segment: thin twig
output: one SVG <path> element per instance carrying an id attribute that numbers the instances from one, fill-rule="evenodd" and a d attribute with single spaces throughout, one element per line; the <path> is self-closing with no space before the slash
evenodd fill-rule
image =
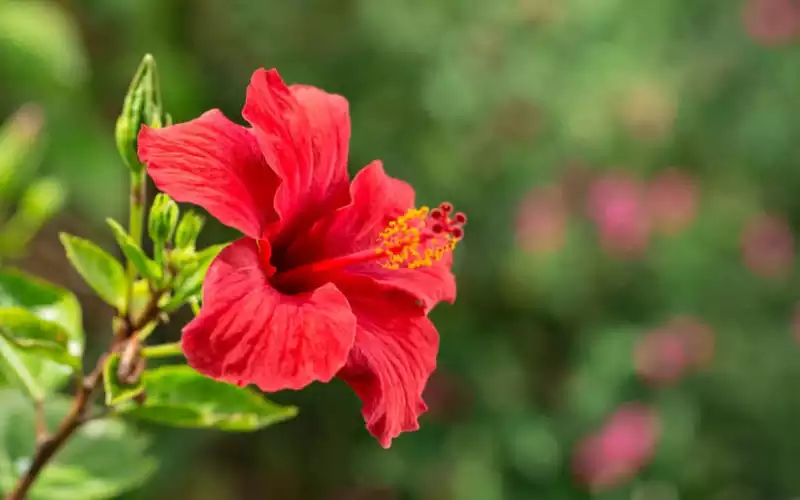
<path id="1" fill-rule="evenodd" d="M 35 419 L 35 423 L 36 441 L 37 445 L 43 442 L 48 438 L 49 432 L 46 420 L 46 416 L 43 399 L 38 399 L 34 401 Z"/>
<path id="2" fill-rule="evenodd" d="M 97 387 L 108 352 L 100 357 L 94 370 L 84 378 L 78 389 L 76 396 L 69 411 L 53 434 L 37 444 L 36 450 L 30 466 L 26 473 L 21 477 L 14 490 L 7 496 L 7 500 L 24 500 L 29 490 L 46 464 L 52 459 L 55 454 L 66 442 L 82 423 L 93 392 Z"/>
<path id="3" fill-rule="evenodd" d="M 58 426 L 55 432 L 37 444 L 36 449 L 29 468 L 19 480 L 13 491 L 7 495 L 6 500 L 24 500 L 33 484 L 45 466 L 66 443 L 73 434 L 77 430 L 90 419 L 89 410 L 93 394 L 101 385 L 102 374 L 106 359 L 112 354 L 118 351 L 125 341 L 148 323 L 156 318 L 159 312 L 158 305 L 162 292 L 158 292 L 153 294 L 139 318 L 134 322 L 126 320 L 118 321 L 118 327 L 111 345 L 107 351 L 101 355 L 92 371 L 84 377 L 77 389 L 77 393 L 70 409 Z"/>

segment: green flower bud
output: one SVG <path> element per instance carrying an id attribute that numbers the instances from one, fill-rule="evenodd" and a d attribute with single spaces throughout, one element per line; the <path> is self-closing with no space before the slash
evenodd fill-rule
<path id="1" fill-rule="evenodd" d="M 148 222 L 148 229 L 150 237 L 154 242 L 162 245 L 167 243 L 171 240 L 177 225 L 179 214 L 179 209 L 176 203 L 170 197 L 163 193 L 159 193 L 155 198 L 151 207 Z"/>
<path id="2" fill-rule="evenodd" d="M 177 249 L 194 251 L 195 247 L 196 241 L 204 225 L 205 218 L 193 211 L 189 211 L 183 215 L 178 225 L 175 237 L 175 246 Z"/>
<path id="3" fill-rule="evenodd" d="M 143 59 L 130 85 L 124 100 L 122 111 L 116 123 L 115 137 L 118 150 L 126 166 L 136 173 L 140 173 L 143 167 L 138 157 L 137 148 L 137 137 L 142 125 L 160 128 L 163 124 L 164 120 L 157 69 L 154 58 L 148 54 Z"/>

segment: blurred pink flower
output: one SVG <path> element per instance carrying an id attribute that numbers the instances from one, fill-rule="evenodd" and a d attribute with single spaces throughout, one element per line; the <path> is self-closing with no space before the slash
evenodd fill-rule
<path id="1" fill-rule="evenodd" d="M 666 386 L 678 381 L 690 370 L 702 368 L 710 362 L 713 356 L 714 344 L 714 335 L 711 327 L 695 318 L 680 316 L 674 318 L 660 328 L 644 336 L 636 346 L 634 353 L 634 363 L 637 374 L 646 381 L 659 386 Z"/>
<path id="2" fill-rule="evenodd" d="M 633 477 L 638 471 L 649 463 L 653 457 L 660 434 L 660 424 L 658 416 L 651 408 L 639 403 L 629 403 L 621 407 L 608 419 L 599 432 L 584 439 L 578 446 L 573 462 L 574 472 L 578 479 L 593 490 L 602 490 L 616 486 Z"/>
<path id="3" fill-rule="evenodd" d="M 790 272 L 794 263 L 795 246 L 793 234 L 786 220 L 783 217 L 761 213 L 752 217 L 747 222 L 744 227 L 741 240 L 743 259 L 747 267 L 754 273 L 767 278 L 774 278 Z"/>
<path id="4" fill-rule="evenodd" d="M 667 325 L 668 329 L 675 332 L 682 337 L 686 347 L 688 368 L 699 369 L 706 367 L 713 359 L 715 344 L 714 331 L 712 327 L 696 318 L 685 316 L 680 316 L 671 320 Z"/>
<path id="5" fill-rule="evenodd" d="M 565 241 L 568 212 L 563 191 L 559 185 L 530 190 L 522 202 L 518 212 L 516 233 L 518 245 L 525 250 L 536 253 L 547 253 L 556 251 L 562 247 Z"/>
<path id="6" fill-rule="evenodd" d="M 744 26 L 747 33 L 752 39 L 764 45 L 772 46 L 785 44 L 794 40 L 800 35 L 800 2 L 796 0 L 749 0 L 744 8 L 742 15 Z"/>
<path id="7" fill-rule="evenodd" d="M 635 368 L 638 375 L 646 381 L 661 386 L 668 385 L 678 381 L 683 375 L 688 364 L 688 358 L 687 347 L 683 337 L 674 331 L 666 330 L 656 330 L 643 337 L 636 347 L 634 356 Z"/>
<path id="8" fill-rule="evenodd" d="M 588 215 L 596 223 L 599 234 L 601 245 L 609 253 L 626 256 L 638 256 L 646 250 L 650 237 L 650 224 L 644 200 L 644 188 L 636 179 L 620 174 L 611 174 L 594 181 L 589 188 L 588 201 Z"/>
<path id="9" fill-rule="evenodd" d="M 690 224 L 696 215 L 698 198 L 695 182 L 691 176 L 676 169 L 669 169 L 662 172 L 649 183 L 648 188 L 647 203 L 652 222 L 655 229 L 665 234 L 675 234 Z"/>

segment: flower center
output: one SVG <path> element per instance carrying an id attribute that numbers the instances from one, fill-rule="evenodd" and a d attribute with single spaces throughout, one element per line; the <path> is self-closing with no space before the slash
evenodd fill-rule
<path id="1" fill-rule="evenodd" d="M 453 214 L 453 205 L 445 202 L 432 210 L 428 207 L 412 208 L 403 215 L 389 222 L 377 239 L 374 247 L 354 253 L 305 264 L 273 275 L 271 279 L 272 284 L 279 287 L 299 283 L 316 282 L 332 271 L 340 270 L 353 265 L 369 262 L 377 262 L 384 268 L 392 270 L 404 269 L 413 269 L 430 266 L 444 257 L 447 253 L 452 252 L 463 237 L 467 217 L 461 212 Z"/>

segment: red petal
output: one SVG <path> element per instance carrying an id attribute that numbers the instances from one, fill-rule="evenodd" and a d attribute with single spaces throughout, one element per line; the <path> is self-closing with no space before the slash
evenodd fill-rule
<path id="1" fill-rule="evenodd" d="M 419 429 L 418 417 L 428 409 L 421 396 L 428 379 L 435 369 L 439 340 L 437 331 L 413 297 L 397 290 L 376 285 L 373 281 L 365 278 L 347 277 L 337 283 L 346 295 L 357 318 L 356 339 L 347 363 L 339 375 L 358 395 L 363 402 L 362 411 L 368 429 L 384 448 L 389 448 L 392 439 L 402 433 Z"/>
<path id="2" fill-rule="evenodd" d="M 248 90 L 243 115 L 253 126 L 264 156 L 282 180 L 276 199 L 276 207 L 281 217 L 283 230 L 290 233 L 296 228 L 311 224 L 317 217 L 347 201 L 347 172 L 346 168 L 350 130 L 348 103 L 343 97 L 306 86 L 287 87 L 276 70 L 260 69 L 253 74 Z"/>
<path id="3" fill-rule="evenodd" d="M 184 328 L 182 343 L 189 364 L 207 376 L 239 385 L 255 384 L 264 391 L 301 388 L 316 380 L 328 382 L 345 363 L 354 340 L 356 319 L 344 295 L 331 283 L 310 292 L 291 296 L 284 295 L 270 286 L 262 270 L 255 240 L 244 237 L 224 249 L 210 267 L 203 289 L 203 306 L 199 315 Z"/>
<path id="4" fill-rule="evenodd" d="M 454 303 L 456 296 L 456 283 L 454 275 L 450 270 L 452 257 L 448 254 L 439 262 L 429 267 L 410 269 L 389 270 L 375 265 L 366 265 L 360 266 L 352 271 L 370 276 L 378 282 L 386 285 L 393 286 L 413 294 L 424 302 L 426 311 L 430 311 L 438 302 L 443 301 Z"/>
<path id="5" fill-rule="evenodd" d="M 195 120 L 161 129 L 143 127 L 138 138 L 138 150 L 140 158 L 148 167 L 148 172 L 159 189 L 178 201 L 199 205 L 224 224 L 233 227 L 254 238 L 259 238 L 268 224 L 276 219 L 273 202 L 279 179 L 264 161 L 255 138 L 248 129 L 230 121 L 217 109 L 205 113 Z"/>
<path id="6" fill-rule="evenodd" d="M 380 161 L 374 161 L 357 174 L 350 187 L 352 202 L 320 221 L 309 231 L 295 242 L 287 253 L 294 263 L 304 263 L 354 253 L 374 246 L 379 234 L 390 221 L 403 214 L 414 205 L 414 192 L 411 186 L 386 174 Z M 347 273 L 368 276 L 379 283 L 407 291 L 423 301 L 428 310 L 441 300 L 454 301 L 456 294 L 455 279 L 450 270 L 452 258 L 448 256 L 431 266 L 422 268 L 390 270 L 382 267 L 376 262 L 349 267 Z"/>
<path id="7" fill-rule="evenodd" d="M 309 121 L 312 146 L 312 173 L 307 195 L 313 200 L 322 200 L 331 192 L 331 188 L 335 186 L 345 191 L 348 183 L 347 164 L 351 131 L 348 101 L 341 96 L 327 93 L 315 87 L 303 85 L 293 85 L 290 89 L 292 94 L 304 111 Z"/>

